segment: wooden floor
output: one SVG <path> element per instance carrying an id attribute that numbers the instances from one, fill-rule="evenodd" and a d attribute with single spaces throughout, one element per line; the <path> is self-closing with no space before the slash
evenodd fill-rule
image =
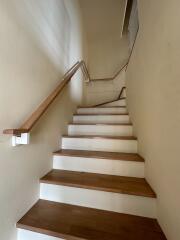
<path id="1" fill-rule="evenodd" d="M 132 153 L 128 153 L 112 152 L 94 151 L 79 150 L 75 150 L 61 149 L 61 150 L 54 152 L 54 155 L 64 156 L 81 157 L 88 158 L 105 159 L 116 160 L 133 161 L 140 162 L 144 162 L 144 160 L 140 155 Z"/>
<path id="2" fill-rule="evenodd" d="M 17 223 L 17 227 L 20 228 L 40 233 L 56 237 L 63 238 L 67 240 L 76 240 L 80 239 L 85 240 L 166 240 L 156 220 L 147 218 L 112 212 L 100 210 L 65 204 L 52 202 L 43 200 L 39 200 L 25 216 Z"/>
<path id="3" fill-rule="evenodd" d="M 62 170 L 56 170 L 54 169 L 45 176 L 40 180 L 41 183 L 45 183 L 73 187 L 91 189 L 103 191 L 119 193 L 140 196 L 156 198 L 156 195 L 144 178 L 126 177 L 111 175 L 91 173 Z"/>

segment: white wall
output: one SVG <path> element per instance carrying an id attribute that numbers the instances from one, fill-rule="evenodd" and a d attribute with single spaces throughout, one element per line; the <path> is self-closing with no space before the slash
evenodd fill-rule
<path id="1" fill-rule="evenodd" d="M 179 13 L 180 5 L 180 0 L 161 0 L 157 1 L 155 0 L 147 1 L 139 0 L 139 6 L 140 28 L 137 40 L 130 64 L 127 71 L 127 93 L 128 107 L 133 124 L 135 128 L 135 133 L 139 140 L 139 153 L 146 159 L 146 178 L 157 194 L 158 199 L 157 203 L 158 215 L 158 220 L 166 235 L 169 240 L 180 240 L 180 234 L 180 163 L 179 150 L 180 128 L 180 69 L 179 65 L 180 53 L 180 30 L 179 25 L 180 17 Z"/>
<path id="2" fill-rule="evenodd" d="M 0 217 L 0 240 L 16 240 L 16 232 L 15 223 L 31 206 L 39 197 L 39 178 L 49 171 L 52 167 L 52 152 L 59 148 L 60 136 L 67 132 L 67 124 L 72 118 L 72 114 L 77 104 L 81 104 L 83 99 L 83 81 L 80 72 L 58 98 L 34 128 L 31 134 L 31 141 L 30 145 L 12 148 L 10 144 L 10 137 L 2 134 L 3 129 L 18 127 L 57 84 L 64 72 L 78 60 L 85 57 L 85 43 L 79 4 L 77 0 L 2 0 L 0 2 L 0 97 Z"/>

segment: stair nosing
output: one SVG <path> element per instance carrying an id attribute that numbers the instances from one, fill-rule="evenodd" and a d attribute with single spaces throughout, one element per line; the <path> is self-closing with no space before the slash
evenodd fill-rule
<path id="1" fill-rule="evenodd" d="M 100 114 L 96 113 L 90 113 L 84 114 L 78 113 L 80 114 L 76 113 L 72 115 L 75 116 L 129 116 L 129 114 L 127 113 L 113 113 L 115 114 L 109 113 L 98 113 Z"/>
<path id="2" fill-rule="evenodd" d="M 62 138 L 80 138 L 95 139 L 105 139 L 120 140 L 124 140 L 137 141 L 137 138 L 133 136 L 113 136 L 103 135 L 105 136 L 101 135 L 62 135 Z"/>
<path id="3" fill-rule="evenodd" d="M 131 123 L 75 123 L 71 122 L 67 125 L 96 125 L 111 126 L 133 126 L 133 124 Z"/>
<path id="4" fill-rule="evenodd" d="M 118 155 L 118 154 L 118 152 L 111 152 L 95 151 L 82 150 L 66 149 L 61 149 L 52 153 L 54 154 L 52 155 L 57 156 L 67 156 L 74 157 L 91 158 L 101 159 L 112 160 L 126 161 L 135 162 L 140 162 L 144 163 L 145 162 L 144 158 L 142 158 L 139 154 L 133 153 L 127 153 L 119 152 L 120 155 L 121 154 L 123 155 L 121 156 L 107 156 L 108 153 L 114 155 Z M 133 158 L 135 155 L 137 158 L 132 160 L 131 157 Z M 94 155 L 87 154 L 90 152 L 94 153 L 92 154 Z M 130 156 L 129 157 L 129 158 L 126 157 Z"/>

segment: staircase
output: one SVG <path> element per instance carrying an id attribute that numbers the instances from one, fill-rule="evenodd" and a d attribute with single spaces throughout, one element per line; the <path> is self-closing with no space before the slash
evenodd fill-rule
<path id="1" fill-rule="evenodd" d="M 138 155 L 137 140 L 133 135 L 133 128 L 129 118 L 124 99 L 95 107 L 81 107 L 77 109 L 77 113 L 73 117 L 73 122 L 68 125 L 68 135 L 63 136 L 61 149 L 53 154 L 53 170 L 40 179 L 40 199 L 26 214 L 17 224 L 18 230 L 18 240 L 57 240 L 62 239 L 75 240 L 79 239 L 98 240 L 159 240 L 164 240 L 166 239 L 156 220 L 156 195 L 144 177 L 144 159 Z"/>

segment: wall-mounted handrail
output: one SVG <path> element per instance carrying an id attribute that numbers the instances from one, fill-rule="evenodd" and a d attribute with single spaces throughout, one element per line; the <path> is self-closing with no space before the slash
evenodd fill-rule
<path id="1" fill-rule="evenodd" d="M 126 63 L 119 69 L 121 70 L 119 70 L 115 73 L 113 77 L 105 78 L 101 78 L 97 79 L 99 78 L 95 79 L 91 79 L 91 81 L 111 81 L 115 79 L 122 71 L 122 70 L 127 69 L 128 66 L 133 52 L 137 37 L 139 29 L 140 28 L 138 28 L 135 38 L 132 48 Z"/>
<path id="2" fill-rule="evenodd" d="M 82 71 L 88 81 L 95 81 L 110 80 L 114 80 L 123 70 L 125 68 L 127 69 L 133 51 L 137 36 L 137 33 L 135 39 L 135 40 L 129 57 L 127 62 L 112 78 L 100 79 L 90 79 L 90 77 L 86 64 L 83 60 L 81 61 L 76 62 L 64 75 L 61 80 L 61 81 L 58 85 L 50 94 L 39 106 L 30 116 L 19 128 L 15 129 L 6 129 L 2 132 L 5 134 L 8 134 L 16 136 L 19 136 L 24 133 L 29 133 L 36 123 L 45 112 L 48 108 L 62 91 L 64 88 L 79 69 L 82 69 Z M 125 87 L 123 87 L 119 96 L 117 100 L 119 100 L 122 94 L 125 89 Z M 105 103 L 100 104 L 101 105 Z"/>
<path id="3" fill-rule="evenodd" d="M 82 69 L 83 73 L 88 81 L 89 79 L 89 74 L 84 61 L 78 61 L 66 72 L 62 78 L 60 83 L 57 86 L 49 95 L 39 106 L 30 116 L 19 128 L 15 129 L 6 129 L 2 132 L 5 134 L 9 134 L 11 135 L 18 136 L 24 133 L 29 133 L 33 127 L 40 118 L 45 112 L 48 108 L 62 91 L 67 84 L 68 84 L 71 79 L 79 69 Z"/>
<path id="4" fill-rule="evenodd" d="M 126 68 L 128 63 L 126 62 L 127 63 L 123 65 L 120 69 L 121 70 L 119 70 L 115 73 L 113 77 L 107 78 L 91 79 L 91 81 L 111 81 L 115 79 L 121 72 L 122 70 Z"/>

